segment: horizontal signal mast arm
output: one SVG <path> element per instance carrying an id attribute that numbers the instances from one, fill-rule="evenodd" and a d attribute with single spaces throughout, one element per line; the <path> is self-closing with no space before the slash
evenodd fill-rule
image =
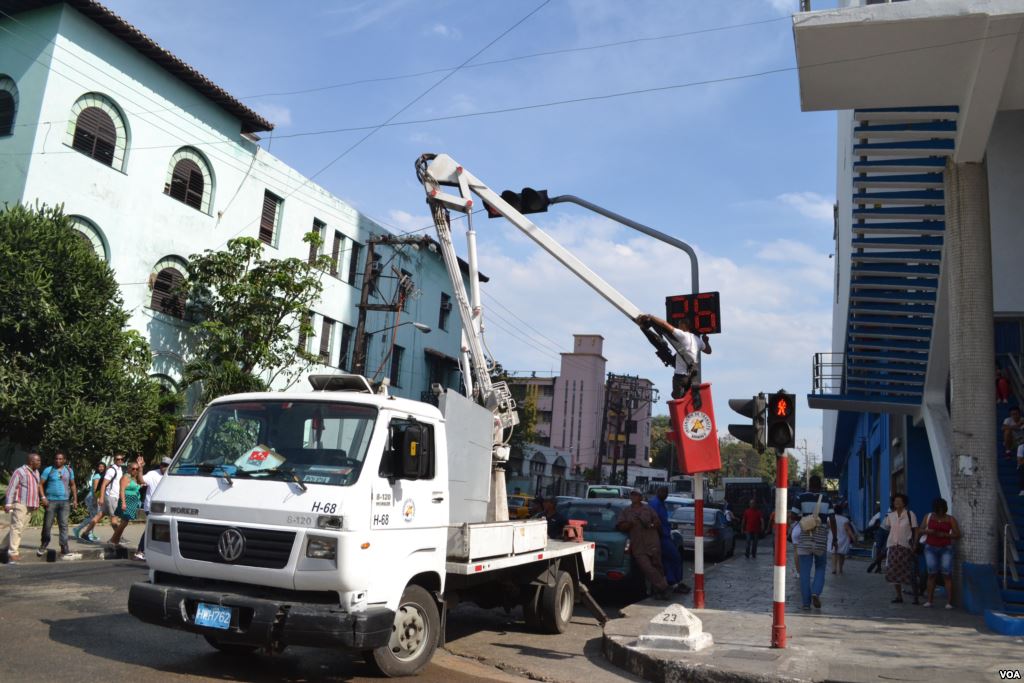
<path id="1" fill-rule="evenodd" d="M 639 308 L 569 251 L 499 196 L 477 177 L 460 166 L 448 156 L 442 154 L 435 157 L 428 166 L 428 174 L 437 186 L 459 186 L 462 192 L 462 197 L 440 191 L 440 187 L 435 187 L 431 196 L 453 209 L 464 212 L 472 211 L 473 201 L 470 192 L 475 194 L 556 259 L 622 313 L 634 321 L 643 313 Z"/>

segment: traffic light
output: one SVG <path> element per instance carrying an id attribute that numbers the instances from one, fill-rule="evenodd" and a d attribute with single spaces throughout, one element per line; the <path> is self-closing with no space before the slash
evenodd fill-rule
<path id="1" fill-rule="evenodd" d="M 795 395 L 781 390 L 769 397 L 768 406 L 767 435 L 767 444 L 781 453 L 784 449 L 795 447 Z"/>
<path id="2" fill-rule="evenodd" d="M 730 424 L 727 429 L 731 435 L 740 440 L 753 446 L 758 453 L 763 453 L 766 448 L 766 420 L 765 416 L 767 405 L 765 394 L 761 393 L 749 399 L 729 399 L 728 404 L 733 410 L 746 417 L 751 418 L 751 424 L 747 425 Z"/>
<path id="3" fill-rule="evenodd" d="M 501 192 L 501 198 L 522 214 L 546 212 L 550 203 L 547 190 L 537 190 L 527 187 L 518 193 L 508 190 Z M 495 208 L 485 203 L 485 207 L 490 219 L 502 216 Z"/>

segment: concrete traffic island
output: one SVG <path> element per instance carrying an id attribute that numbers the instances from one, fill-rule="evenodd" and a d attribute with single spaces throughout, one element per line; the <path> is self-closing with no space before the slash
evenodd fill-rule
<path id="1" fill-rule="evenodd" d="M 609 621 L 604 630 L 602 653 L 617 668 L 655 682 L 700 681 L 728 683 L 782 681 L 833 681 L 838 682 L 925 681 L 929 683 L 999 680 L 999 669 L 1024 670 L 1024 639 L 1002 636 L 988 631 L 981 616 L 942 608 L 946 598 L 937 592 L 934 608 L 910 604 L 891 604 L 892 589 L 880 574 L 866 574 L 866 563 L 848 559 L 844 576 L 828 574 L 821 609 L 801 611 L 799 588 L 791 573 L 787 581 L 787 648 L 771 649 L 772 605 L 772 561 L 768 552 L 755 560 L 737 558 L 709 569 L 707 583 L 707 604 L 714 609 L 686 610 L 700 620 L 704 634 L 713 634 L 713 644 L 702 649 L 651 647 L 653 637 L 665 637 L 651 631 L 651 622 L 668 613 L 666 602 L 645 601 L 623 608 L 621 618 Z"/>

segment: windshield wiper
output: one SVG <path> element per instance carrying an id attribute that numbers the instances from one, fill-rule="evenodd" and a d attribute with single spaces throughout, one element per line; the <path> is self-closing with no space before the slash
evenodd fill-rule
<path id="1" fill-rule="evenodd" d="M 223 464 L 210 462 L 201 462 L 196 465 L 198 471 L 212 474 L 216 474 L 219 469 L 219 475 L 221 475 L 229 486 L 233 486 L 233 481 L 225 466 Z"/>
<path id="2" fill-rule="evenodd" d="M 308 490 L 305 484 L 292 468 L 288 467 L 276 467 L 251 473 L 254 475 L 260 474 L 273 475 L 283 475 L 297 485 L 304 493 Z"/>

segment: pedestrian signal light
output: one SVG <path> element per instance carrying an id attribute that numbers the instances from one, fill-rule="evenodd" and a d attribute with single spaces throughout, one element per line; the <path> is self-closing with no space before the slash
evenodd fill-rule
<path id="1" fill-rule="evenodd" d="M 795 395 L 781 390 L 769 397 L 768 406 L 767 444 L 779 451 L 795 446 Z"/>
<path id="2" fill-rule="evenodd" d="M 764 394 L 760 393 L 749 399 L 728 399 L 729 406 L 735 411 L 751 420 L 750 424 L 728 424 L 728 430 L 731 435 L 741 441 L 750 444 L 759 453 L 763 453 L 766 448 L 766 416 L 767 402 Z"/>

